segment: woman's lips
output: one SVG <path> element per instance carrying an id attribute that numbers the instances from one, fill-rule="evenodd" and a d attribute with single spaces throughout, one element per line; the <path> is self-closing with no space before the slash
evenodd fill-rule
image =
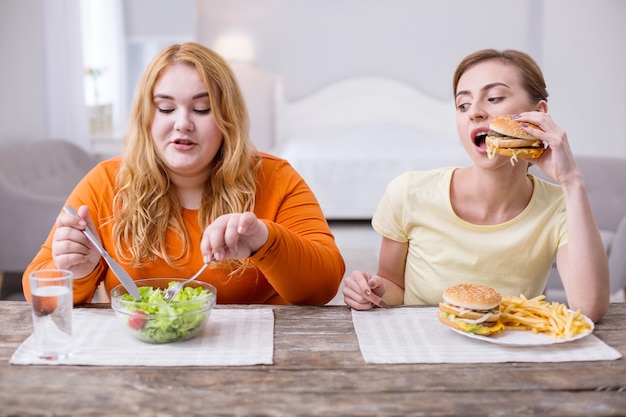
<path id="1" fill-rule="evenodd" d="M 171 142 L 174 147 L 179 150 L 189 150 L 196 146 L 196 143 L 191 140 L 187 139 L 176 139 Z"/>
<path id="2" fill-rule="evenodd" d="M 476 128 L 471 132 L 471 136 L 474 146 L 480 150 L 486 152 L 486 137 L 489 131 L 488 127 L 481 126 Z"/>

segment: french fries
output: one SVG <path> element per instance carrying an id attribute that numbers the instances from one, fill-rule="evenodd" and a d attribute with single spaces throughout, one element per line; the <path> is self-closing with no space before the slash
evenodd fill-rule
<path id="1" fill-rule="evenodd" d="M 535 333 L 545 333 L 549 334 L 554 338 L 571 338 L 576 335 L 581 333 L 585 333 L 591 330 L 591 326 L 579 311 L 574 312 L 568 309 L 566 305 L 561 303 L 555 302 L 550 303 L 542 300 L 546 297 L 542 295 L 528 300 L 525 296 L 521 295 L 519 297 L 509 296 L 503 298 L 500 308 L 501 312 L 500 320 L 505 326 L 507 330 L 529 330 Z"/>

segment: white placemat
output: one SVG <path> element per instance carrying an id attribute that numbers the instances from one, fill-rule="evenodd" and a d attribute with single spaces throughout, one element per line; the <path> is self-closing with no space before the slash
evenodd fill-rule
<path id="1" fill-rule="evenodd" d="M 34 352 L 34 341 L 32 335 L 21 344 L 11 357 L 10 363 L 22 365 L 35 364 L 63 365 L 126 366 L 234 366 L 268 364 L 273 364 L 274 330 L 274 315 L 272 309 L 214 309 L 202 330 L 192 339 L 186 341 L 163 344 L 152 344 L 141 342 L 128 332 L 112 310 L 108 309 L 79 309 L 73 309 L 73 352 L 70 357 L 62 360 L 54 361 L 39 359 Z"/>
<path id="2" fill-rule="evenodd" d="M 403 363 L 484 363 L 507 362 L 556 362 L 610 360 L 619 359 L 622 355 L 592 334 L 578 340 L 565 343 L 531 347 L 503 346 L 469 338 L 455 332 L 438 321 L 436 307 L 416 308 L 402 308 L 378 309 L 366 311 L 352 311 L 353 322 L 361 352 L 366 362 L 386 364 Z"/>

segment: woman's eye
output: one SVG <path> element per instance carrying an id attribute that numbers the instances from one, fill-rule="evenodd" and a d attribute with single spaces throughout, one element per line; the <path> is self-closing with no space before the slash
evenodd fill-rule
<path id="1" fill-rule="evenodd" d="M 161 113 L 168 114 L 173 112 L 175 110 L 173 109 L 166 109 L 157 107 L 157 110 Z"/>
<path id="2" fill-rule="evenodd" d="M 211 110 L 209 109 L 195 109 L 194 112 L 200 114 L 206 114 L 210 113 Z"/>
<path id="3" fill-rule="evenodd" d="M 490 97 L 488 100 L 493 103 L 497 103 L 503 100 L 505 98 L 503 97 Z"/>
<path id="4" fill-rule="evenodd" d="M 462 112 L 467 111 L 469 107 L 469 103 L 465 103 L 457 105 L 457 109 Z"/>

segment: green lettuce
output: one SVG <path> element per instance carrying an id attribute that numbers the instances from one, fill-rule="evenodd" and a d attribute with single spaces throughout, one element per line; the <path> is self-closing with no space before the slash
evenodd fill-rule
<path id="1" fill-rule="evenodd" d="M 136 302 L 137 304 L 130 313 L 134 316 L 135 320 L 142 320 L 141 316 L 137 317 L 137 311 L 141 311 L 146 314 L 144 324 L 139 328 L 135 325 L 129 327 L 141 341 L 153 343 L 165 343 L 187 339 L 193 336 L 204 323 L 210 312 L 212 305 L 206 301 L 206 297 L 211 295 L 210 291 L 201 287 L 184 287 L 169 304 L 164 299 L 167 289 L 154 288 L 149 286 L 143 286 L 139 288 L 140 297 L 137 301 L 131 294 L 125 294 L 121 297 L 123 301 Z M 170 282 L 170 287 L 177 282 Z"/>

